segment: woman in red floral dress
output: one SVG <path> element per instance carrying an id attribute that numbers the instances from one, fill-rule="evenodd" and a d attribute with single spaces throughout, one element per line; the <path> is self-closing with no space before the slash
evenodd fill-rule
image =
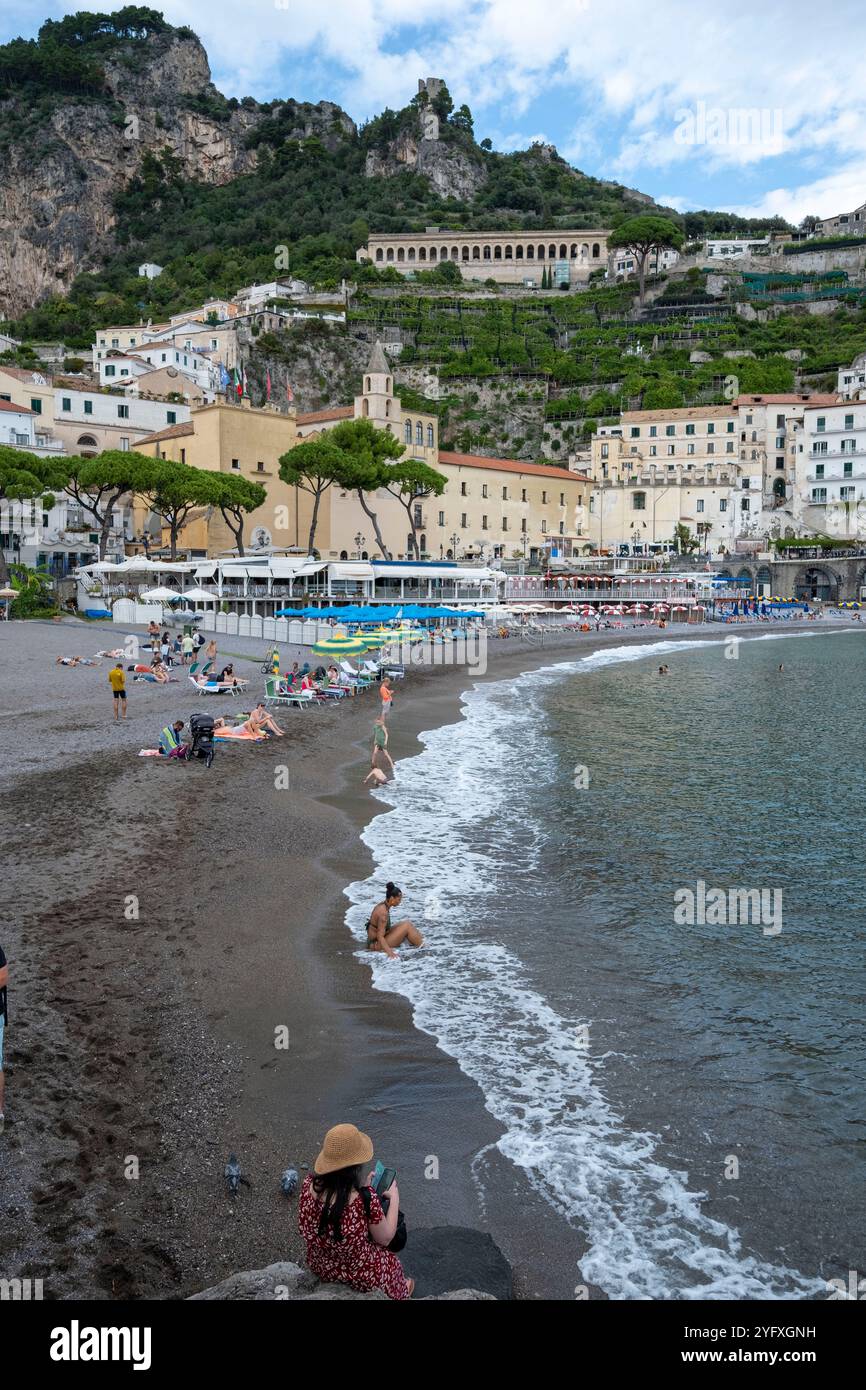
<path id="1" fill-rule="evenodd" d="M 360 1191 L 364 1183 L 362 1166 L 373 1158 L 372 1140 L 352 1125 L 337 1125 L 329 1131 L 314 1165 L 314 1174 L 308 1175 L 302 1186 L 298 1206 L 299 1231 L 306 1244 L 308 1268 L 322 1281 L 344 1283 L 362 1291 L 383 1290 L 390 1299 L 401 1301 L 411 1297 L 415 1282 L 405 1277 L 399 1258 L 385 1247 L 393 1240 L 399 1213 L 399 1192 L 395 1181 L 388 1190 L 389 1208 L 386 1214 L 376 1193 L 369 1189 L 363 1198 Z"/>

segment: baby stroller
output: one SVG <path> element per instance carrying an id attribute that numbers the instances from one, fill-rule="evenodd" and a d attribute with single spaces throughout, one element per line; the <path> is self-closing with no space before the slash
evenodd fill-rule
<path id="1" fill-rule="evenodd" d="M 195 713 L 190 718 L 189 723 L 192 739 L 190 758 L 197 758 L 203 760 L 209 769 L 214 759 L 214 719 L 211 715 Z"/>

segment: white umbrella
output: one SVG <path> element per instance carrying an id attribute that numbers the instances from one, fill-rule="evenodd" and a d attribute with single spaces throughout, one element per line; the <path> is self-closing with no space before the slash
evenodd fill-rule
<path id="1" fill-rule="evenodd" d="M 177 591 L 163 586 L 143 591 L 139 596 L 143 601 L 164 602 L 175 601 L 181 599 L 181 594 Z"/>
<path id="2" fill-rule="evenodd" d="M 216 602 L 219 596 L 212 592 L 206 590 L 201 587 L 194 587 L 191 589 L 183 592 L 181 597 L 192 602 Z"/>

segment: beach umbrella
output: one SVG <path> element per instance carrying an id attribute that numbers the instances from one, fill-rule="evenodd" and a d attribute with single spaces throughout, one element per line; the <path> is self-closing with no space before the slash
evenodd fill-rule
<path id="1" fill-rule="evenodd" d="M 198 603 L 201 602 L 217 601 L 218 597 L 215 593 L 208 591 L 201 587 L 193 587 L 192 589 L 182 592 L 181 597 L 185 600 Z"/>
<path id="2" fill-rule="evenodd" d="M 335 657 L 359 654 L 367 649 L 367 641 L 363 638 L 350 637 L 344 632 L 336 631 L 332 636 L 314 644 L 312 650 L 315 655 Z"/>
<path id="3" fill-rule="evenodd" d="M 139 596 L 141 600 L 152 602 L 171 602 L 180 600 L 181 594 L 177 591 L 163 586 L 152 589 L 143 591 Z"/>

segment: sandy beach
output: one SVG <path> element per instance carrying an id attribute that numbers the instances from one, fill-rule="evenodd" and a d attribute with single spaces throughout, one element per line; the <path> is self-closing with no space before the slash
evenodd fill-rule
<path id="1" fill-rule="evenodd" d="M 46 1298 L 180 1298 L 238 1271 L 300 1256 L 293 1205 L 279 1191 L 282 1169 L 311 1163 L 326 1128 L 352 1120 L 372 1135 L 378 1155 L 396 1165 L 410 1226 L 457 1224 L 488 1229 L 514 1267 L 517 1296 L 568 1298 L 578 1280 L 581 1233 L 553 1269 L 542 1245 L 544 1205 L 495 1147 L 500 1132 L 474 1083 L 413 1024 L 407 1003 L 374 990 L 343 923 L 346 884 L 370 872 L 359 830 L 379 808 L 362 786 L 377 701 L 373 692 L 311 711 L 277 711 L 287 737 L 260 745 L 220 746 L 211 770 L 138 757 L 166 722 L 204 708 L 215 715 L 250 708 L 263 690 L 252 643 L 222 638 L 237 674 L 251 677 L 250 698 L 200 700 L 179 670 L 177 685 L 129 685 L 129 719 L 115 725 L 107 676 L 111 663 L 73 669 L 55 666 L 55 656 L 121 643 L 120 630 L 38 622 L 0 624 L 6 889 L 1 940 L 10 962 L 6 1133 L 0 1149 L 0 1268 L 9 1276 L 44 1278 Z M 460 694 L 479 676 L 441 668 L 412 672 L 397 688 L 389 745 L 396 762 L 418 750 L 418 733 L 458 719 Z M 657 642 L 663 634 L 647 629 L 566 636 L 541 648 L 491 641 L 487 680 L 624 642 Z M 233 1203 L 225 1194 L 221 1170 L 234 1150 L 250 1183 Z M 667 629 L 663 640 L 725 639 L 748 628 Z M 438 1159 L 439 1181 L 424 1178 L 430 1155 Z M 826 626 L 790 623 L 785 632 Z"/>

